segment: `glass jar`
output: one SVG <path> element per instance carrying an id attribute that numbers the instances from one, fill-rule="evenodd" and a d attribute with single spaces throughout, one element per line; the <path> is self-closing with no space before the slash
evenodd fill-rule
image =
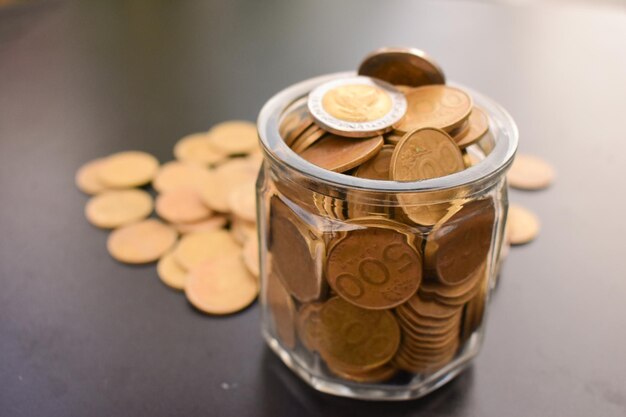
<path id="1" fill-rule="evenodd" d="M 486 97 L 464 88 L 490 118 L 490 132 L 467 150 L 469 168 L 449 176 L 413 182 L 370 180 L 328 171 L 305 161 L 289 148 L 282 137 L 306 112 L 306 95 L 320 83 L 354 74 L 338 73 L 306 80 L 285 89 L 269 100 L 260 112 L 258 126 L 265 159 L 257 183 L 257 193 L 260 237 L 262 330 L 267 343 L 289 368 L 317 390 L 336 395 L 373 400 L 415 399 L 441 386 L 463 370 L 479 352 L 484 334 L 484 319 L 499 260 L 508 202 L 505 175 L 516 150 L 518 134 L 514 121 L 501 107 Z"/>

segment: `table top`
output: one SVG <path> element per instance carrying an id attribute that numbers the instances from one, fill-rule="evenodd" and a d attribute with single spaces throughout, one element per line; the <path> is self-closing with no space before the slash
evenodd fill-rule
<path id="1" fill-rule="evenodd" d="M 10 416 L 130 415 L 309 416 L 319 415 L 400 416 L 622 416 L 626 414 L 626 269 L 624 262 L 625 208 L 624 119 L 626 108 L 626 12 L 615 7 L 551 6 L 518 6 L 466 1 L 348 1 L 282 2 L 272 1 L 189 1 L 23 2 L 0 9 L 0 334 L 0 414 Z M 542 192 L 511 192 L 510 199 L 534 210 L 543 222 L 540 238 L 530 245 L 514 248 L 506 261 L 488 319 L 485 345 L 473 366 L 449 384 L 423 399 L 398 403 L 360 402 L 317 393 L 300 381 L 266 347 L 260 336 L 258 304 L 232 317 L 214 318 L 195 313 L 183 297 L 158 282 L 154 265 L 130 267 L 116 263 L 105 252 L 106 233 L 88 225 L 82 214 L 87 197 L 73 186 L 74 171 L 85 161 L 120 150 L 144 149 L 166 162 L 176 140 L 187 133 L 204 130 L 219 121 L 236 118 L 254 120 L 263 102 L 282 87 L 311 76 L 354 68 L 368 51 L 386 45 L 410 45 L 426 50 L 439 61 L 450 78 L 491 96 L 511 112 L 521 129 L 520 151 L 537 154 L 552 162 L 559 173 L 554 187 Z"/>

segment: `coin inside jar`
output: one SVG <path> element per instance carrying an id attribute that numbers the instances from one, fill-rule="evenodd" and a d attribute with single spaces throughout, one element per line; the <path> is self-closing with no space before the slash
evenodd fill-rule
<path id="1" fill-rule="evenodd" d="M 303 152 L 300 156 L 309 162 L 326 169 L 337 172 L 345 172 L 360 165 L 375 156 L 382 147 L 384 142 L 382 137 L 378 136 L 366 139 L 352 139 L 338 136 L 333 134 L 328 134 Z"/>
<path id="2" fill-rule="evenodd" d="M 266 301 L 269 309 L 271 310 L 276 334 L 281 342 L 288 348 L 294 348 L 296 343 L 296 311 L 294 303 L 289 293 L 286 291 L 281 282 L 275 275 L 270 273 L 267 278 Z"/>
<path id="3" fill-rule="evenodd" d="M 436 62 L 424 52 L 415 48 L 391 48 L 387 47 L 376 50 L 369 54 L 361 63 L 358 70 L 358 74 L 372 77 L 383 80 L 394 85 L 415 87 L 432 84 L 445 84 L 445 77 L 442 70 Z"/>
<path id="4" fill-rule="evenodd" d="M 454 140 L 461 149 L 463 149 L 475 143 L 485 136 L 489 129 L 489 121 L 487 116 L 484 111 L 477 107 L 474 106 L 467 121 L 467 128 L 459 132 L 455 135 L 452 135 Z"/>
<path id="5" fill-rule="evenodd" d="M 308 107 L 311 114 L 317 124 L 329 132 L 348 137 L 369 137 L 383 133 L 392 129 L 392 125 L 400 121 L 406 112 L 407 104 L 405 96 L 388 83 L 368 77 L 358 76 L 330 81 L 317 87 L 308 96 Z"/>
<path id="6" fill-rule="evenodd" d="M 358 168 L 355 173 L 356 177 L 381 180 L 390 180 L 390 172 L 391 158 L 395 147 L 391 145 L 384 145 L 376 156 L 362 164 Z"/>

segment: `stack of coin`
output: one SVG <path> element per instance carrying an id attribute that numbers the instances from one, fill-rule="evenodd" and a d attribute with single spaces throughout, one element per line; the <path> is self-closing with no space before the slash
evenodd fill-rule
<path id="1" fill-rule="evenodd" d="M 231 121 L 218 124 L 207 132 L 191 134 L 179 140 L 173 150 L 176 160 L 160 165 L 154 156 L 138 151 L 122 152 L 84 164 L 76 173 L 76 183 L 79 189 L 93 196 L 86 206 L 85 213 L 88 220 L 99 228 L 114 229 L 106 244 L 110 254 L 118 261 L 132 264 L 158 261 L 157 273 L 162 282 L 176 290 L 184 291 L 190 303 L 202 312 L 219 315 L 233 313 L 251 304 L 258 294 L 258 239 L 256 229 L 256 216 L 255 183 L 262 159 L 259 148 L 255 124 L 243 121 Z M 155 203 L 149 190 L 135 189 L 150 184 L 157 195 Z M 153 208 L 161 220 L 145 218 L 151 215 Z"/>

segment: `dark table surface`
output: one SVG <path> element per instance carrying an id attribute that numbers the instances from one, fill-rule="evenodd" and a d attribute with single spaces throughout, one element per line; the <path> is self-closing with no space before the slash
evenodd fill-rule
<path id="1" fill-rule="evenodd" d="M 319 415 L 400 416 L 626 416 L 626 291 L 625 234 L 626 14 L 624 8 L 569 6 L 510 6 L 479 1 L 283 1 L 180 1 L 26 2 L 0 9 L 0 416 L 120 416 L 124 415 L 307 416 Z M 139 149 L 154 153 L 162 162 L 171 159 L 172 144 L 183 135 L 229 118 L 255 119 L 260 106 L 277 90 L 306 77 L 355 67 L 369 50 L 383 45 L 409 45 L 423 48 L 440 61 L 450 78 L 490 95 L 511 111 L 521 130 L 520 150 L 537 154 L 552 162 L 558 171 L 557 183 L 545 192 L 513 192 L 510 199 L 536 211 L 544 224 L 539 239 L 531 244 L 511 251 L 491 306 L 485 346 L 472 367 L 447 386 L 421 400 L 401 403 L 366 403 L 318 394 L 299 380 L 266 348 L 260 336 L 258 305 L 232 317 L 212 318 L 198 314 L 177 294 L 158 282 L 154 266 L 130 267 L 116 263 L 105 253 L 106 232 L 94 229 L 82 218 L 86 198 L 73 185 L 73 173 L 84 161 L 120 150 Z"/>

